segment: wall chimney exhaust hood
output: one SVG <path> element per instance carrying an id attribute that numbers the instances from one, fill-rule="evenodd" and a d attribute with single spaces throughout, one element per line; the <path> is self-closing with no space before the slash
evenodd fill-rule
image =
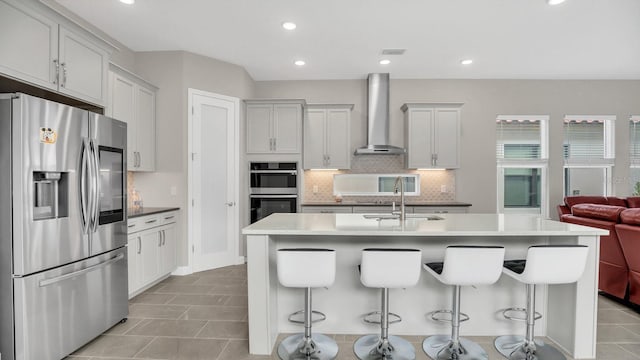
<path id="1" fill-rule="evenodd" d="M 389 113 L 389 73 L 378 73 L 376 74 L 369 74 L 368 78 L 367 135 L 367 146 L 359 148 L 355 151 L 355 155 L 369 155 L 373 154 L 380 155 L 392 155 L 405 154 L 405 149 L 395 146 L 389 144 L 389 124 L 390 120 Z"/>

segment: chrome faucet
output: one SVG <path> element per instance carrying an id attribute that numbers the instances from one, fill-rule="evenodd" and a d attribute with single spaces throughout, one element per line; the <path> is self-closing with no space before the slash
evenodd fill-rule
<path id="1" fill-rule="evenodd" d="M 404 221 L 406 219 L 405 206 L 405 196 L 404 181 L 404 177 L 402 176 L 398 176 L 395 181 L 394 188 L 394 194 L 398 194 L 398 190 L 400 189 L 400 207 L 399 216 L 400 221 Z M 393 212 L 397 214 L 399 212 Z"/>

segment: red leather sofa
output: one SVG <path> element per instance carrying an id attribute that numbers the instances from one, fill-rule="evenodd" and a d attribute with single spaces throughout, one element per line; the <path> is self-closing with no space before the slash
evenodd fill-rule
<path id="1" fill-rule="evenodd" d="M 560 221 L 604 229 L 609 231 L 609 235 L 600 237 L 599 290 L 624 300 L 629 282 L 629 267 L 615 228 L 620 219 L 620 213 L 627 208 L 625 199 L 614 197 L 586 196 L 565 197 L 564 204 L 557 207 Z"/>
<path id="2" fill-rule="evenodd" d="M 615 225 L 615 229 L 618 237 L 629 268 L 628 276 L 629 284 L 628 300 L 635 304 L 640 304 L 640 208 L 629 208 L 622 211 L 620 215 L 620 223 Z"/>
<path id="3" fill-rule="evenodd" d="M 603 292 L 628 301 L 636 305 L 640 305 L 640 197 L 629 197 L 625 199 L 616 197 L 588 196 L 573 196 L 564 198 L 564 204 L 558 206 L 557 209 L 560 221 L 600 228 L 609 230 L 609 235 L 601 237 L 600 251 L 599 288 Z"/>

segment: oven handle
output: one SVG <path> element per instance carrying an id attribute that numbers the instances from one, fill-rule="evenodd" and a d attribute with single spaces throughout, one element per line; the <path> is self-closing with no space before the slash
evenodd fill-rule
<path id="1" fill-rule="evenodd" d="M 297 175 L 297 171 L 295 170 L 251 170 L 250 173 L 253 174 L 286 174 Z"/>
<path id="2" fill-rule="evenodd" d="M 250 198 L 264 198 L 268 199 L 277 198 L 296 198 L 299 196 L 297 195 L 250 195 Z"/>

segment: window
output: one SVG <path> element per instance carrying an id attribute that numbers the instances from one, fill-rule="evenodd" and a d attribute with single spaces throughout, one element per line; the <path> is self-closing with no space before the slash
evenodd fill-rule
<path id="1" fill-rule="evenodd" d="M 635 196 L 640 196 L 640 115 L 634 115 L 636 116 L 631 116 L 629 124 L 630 128 L 630 176 L 631 194 Z"/>
<path id="2" fill-rule="evenodd" d="M 548 212 L 546 205 L 547 201 L 546 175 L 548 164 L 548 116 L 499 115 L 496 121 L 496 152 L 498 176 L 498 213 L 532 213 L 547 216 Z"/>
<path id="3" fill-rule="evenodd" d="M 611 191 L 611 176 L 614 163 L 614 124 L 615 116 L 583 116 L 567 115 L 564 119 L 564 141 L 563 145 L 564 167 L 564 196 L 579 195 L 608 195 Z"/>

